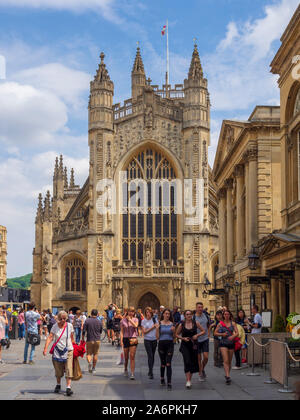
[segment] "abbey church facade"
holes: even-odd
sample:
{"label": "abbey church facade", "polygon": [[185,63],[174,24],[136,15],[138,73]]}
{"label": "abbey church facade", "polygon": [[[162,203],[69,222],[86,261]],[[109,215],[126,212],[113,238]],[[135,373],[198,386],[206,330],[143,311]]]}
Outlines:
{"label": "abbey church facade", "polygon": [[[112,301],[122,308],[132,305],[144,309],[147,305],[157,309],[161,305],[168,307],[193,308],[196,302],[202,300],[209,309],[214,310],[213,303],[205,292],[208,286],[213,285],[218,267],[218,221],[216,192],[208,162],[208,147],[210,143],[210,104],[207,81],[204,77],[198,51],[195,44],[188,75],[183,85],[164,85],[160,88],[147,79],[139,47],[137,51],[131,75],[131,98],[125,101],[123,105],[113,103],[114,85],[107,70],[102,52],[98,70],[90,86],[89,113],[89,175],[82,188],[75,184],[73,169],[69,178],[62,157],[56,159],[53,180],[53,196],[48,192],[44,200],[40,194],[36,220],[36,236],[33,254],[33,272],[30,295],[40,309],[55,308],[90,310],[95,307],[101,310]],[[183,189],[179,212],[172,187],[166,191],[160,186],[155,213],[153,209],[152,179],[169,181],[178,180]],[[133,188],[139,191],[137,179],[141,179],[146,187],[144,212],[131,211]],[[115,185],[107,195],[107,201],[117,210],[106,214],[99,210],[99,200],[103,202],[104,193],[99,186],[105,178],[107,184]],[[186,200],[189,200],[201,216],[197,223],[190,223],[191,213],[187,214]],[[201,200],[197,199],[197,181],[201,179]],[[164,207],[163,195],[168,195],[168,212]]]}

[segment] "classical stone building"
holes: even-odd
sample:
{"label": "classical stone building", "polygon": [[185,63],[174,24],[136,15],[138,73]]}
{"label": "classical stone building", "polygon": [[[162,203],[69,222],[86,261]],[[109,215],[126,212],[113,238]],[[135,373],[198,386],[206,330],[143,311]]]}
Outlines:
{"label": "classical stone building", "polygon": [[5,227],[0,225],[0,286],[4,286],[6,284],[7,276],[7,231]]}
{"label": "classical stone building", "polygon": [[[133,67],[131,79],[132,96],[122,104],[113,105],[114,87],[105,64],[103,53],[96,75],[90,86],[89,115],[89,146],[90,158],[89,175],[82,189],[75,185],[73,171],[70,182],[62,158],[56,160],[53,182],[53,198],[48,192],[43,204],[40,194],[36,220],[36,241],[33,258],[32,298],[40,308],[55,307],[90,309],[94,307],[102,309],[111,301],[122,307],[129,305],[144,307],[148,305],[156,308],[161,304],[172,307],[176,304],[182,308],[195,305],[196,301],[203,300],[202,292],[212,280],[217,262],[217,238],[218,226],[216,192],[208,162],[208,147],[210,143],[210,104],[207,81],[204,77],[198,51],[195,44],[188,76],[183,85],[168,86],[164,85],[161,90],[146,77],[142,58],[138,47]],[[101,214],[102,205],[111,206],[112,212]],[[156,191],[152,180],[161,181]],[[205,303],[208,307],[210,303],[206,297]],[[192,206],[196,213],[187,209]],[[183,193],[179,194],[181,184]]]}
{"label": "classical stone building", "polygon": [[216,275],[214,288],[211,292],[219,297],[217,304],[225,305],[235,312],[237,308],[242,307],[250,315],[250,305],[257,303],[261,309],[271,308],[269,281],[265,280],[265,273],[262,267],[252,270],[249,266],[249,256],[260,240],[268,234],[281,227],[281,186],[280,181],[281,167],[280,144],[280,108],[273,106],[257,106],[252,113],[247,122],[223,120],[213,171],[218,193],[219,205],[219,270]]}
{"label": "classical stone building", "polygon": [[278,83],[280,90],[280,124],[281,130],[280,134],[281,148],[281,203],[282,229],[278,232],[269,236],[259,244],[260,257],[264,268],[271,280],[271,290],[272,308],[275,315],[279,313],[284,316],[289,313],[295,311],[300,314],[300,5],[295,13],[281,38],[281,45],[271,64],[271,73],[279,75]]}

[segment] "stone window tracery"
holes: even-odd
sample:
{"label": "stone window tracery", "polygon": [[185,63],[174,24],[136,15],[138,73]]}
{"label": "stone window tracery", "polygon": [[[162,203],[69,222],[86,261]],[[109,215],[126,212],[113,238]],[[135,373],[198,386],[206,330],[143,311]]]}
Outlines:
{"label": "stone window tracery", "polygon": [[[174,169],[166,157],[159,151],[153,150],[149,148],[144,148],[137,153],[131,160],[126,169],[127,175],[127,184],[123,190],[127,211],[122,217],[121,230],[122,228],[122,257],[123,261],[130,261],[134,264],[143,260],[144,254],[144,244],[148,237],[152,243],[152,258],[157,261],[172,260],[176,265],[177,257],[177,243],[178,219],[175,213],[175,190],[174,186],[166,187],[159,186],[158,202],[154,204],[158,214],[151,214],[153,195],[151,179],[172,181],[176,179],[176,174]],[[139,201],[134,215],[130,210],[130,207],[132,203],[131,199],[133,195],[138,193],[140,186],[136,183],[132,184],[132,181],[138,178],[145,181],[146,190],[144,195],[146,211],[138,209],[141,204],[139,195]],[[136,190],[129,193],[128,187],[131,181],[131,186],[136,184]],[[167,207],[162,204],[169,204]]]}
{"label": "stone window tracery", "polygon": [[66,263],[64,272],[65,276],[65,290],[67,291],[86,292],[86,268],[84,262],[78,257],[70,259]]}

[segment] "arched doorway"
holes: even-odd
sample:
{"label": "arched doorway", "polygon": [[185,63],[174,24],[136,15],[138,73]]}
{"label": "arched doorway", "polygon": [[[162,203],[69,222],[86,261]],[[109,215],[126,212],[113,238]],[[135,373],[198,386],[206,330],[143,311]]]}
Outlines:
{"label": "arched doorway", "polygon": [[146,307],[150,307],[153,309],[159,309],[160,305],[160,303],[158,299],[153,293],[149,292],[148,292],[141,297],[138,303],[138,308],[142,308],[143,313]]}
{"label": "arched doorway", "polygon": [[75,316],[77,310],[80,310],[80,308],[75,306],[71,308],[68,310],[72,310],[72,312]]}

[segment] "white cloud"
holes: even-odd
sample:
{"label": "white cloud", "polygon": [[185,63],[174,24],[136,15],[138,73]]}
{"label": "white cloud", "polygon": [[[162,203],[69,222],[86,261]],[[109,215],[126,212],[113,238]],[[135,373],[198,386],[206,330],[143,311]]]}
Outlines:
{"label": "white cloud", "polygon": [[122,24],[122,19],[114,12],[114,0],[0,0],[0,6],[11,7],[43,9],[68,10],[76,13],[83,12],[87,10],[91,10],[100,14],[106,19],[113,22],[117,24]]}
{"label": "white cloud", "polygon": [[21,145],[30,144],[51,143],[53,134],[57,131],[63,129],[67,122],[67,106],[57,96],[50,92],[39,90],[29,85],[25,85],[14,82],[5,82],[0,84],[0,123],[1,129],[0,138],[11,145],[16,144]]}
{"label": "white cloud", "polygon": [[[84,72],[72,69],[59,63],[49,63],[44,65],[23,70],[20,71],[12,75],[13,79],[24,84],[29,84],[39,89],[53,93],[63,100],[69,105],[76,109],[84,105],[86,107],[87,94],[89,87],[89,83],[91,79],[90,75]],[[84,101],[81,94],[86,93]]]}
{"label": "white cloud", "polygon": [[272,48],[274,41],[279,39],[290,20],[298,4],[298,0],[282,0],[264,8],[265,13],[264,17],[252,21],[242,22],[230,22],[227,27],[227,32],[224,39],[220,41],[216,51],[203,57],[204,70],[208,75],[209,87],[211,94],[213,110],[244,110],[259,104],[278,104],[279,98],[279,90],[277,84],[277,76],[270,74],[269,65],[275,53]]}

